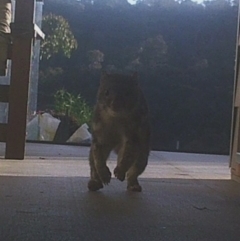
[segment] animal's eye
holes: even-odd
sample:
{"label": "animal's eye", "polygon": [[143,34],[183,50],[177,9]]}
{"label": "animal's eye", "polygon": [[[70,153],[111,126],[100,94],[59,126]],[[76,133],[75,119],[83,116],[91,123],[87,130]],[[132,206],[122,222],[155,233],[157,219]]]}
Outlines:
{"label": "animal's eye", "polygon": [[108,97],[109,95],[109,90],[106,90],[105,92],[105,96]]}

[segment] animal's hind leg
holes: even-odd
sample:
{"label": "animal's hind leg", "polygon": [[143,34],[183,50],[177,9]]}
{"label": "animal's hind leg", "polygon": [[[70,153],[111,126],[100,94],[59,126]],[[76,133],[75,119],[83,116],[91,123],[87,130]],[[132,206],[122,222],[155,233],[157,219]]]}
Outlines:
{"label": "animal's hind leg", "polygon": [[140,162],[135,162],[130,168],[127,172],[127,189],[130,191],[136,192],[140,192],[142,191],[142,187],[140,185],[138,181],[138,176],[142,174],[146,167],[147,163],[147,158],[143,158]]}
{"label": "animal's hind leg", "polygon": [[140,192],[142,191],[142,187],[140,185],[138,181],[138,176],[140,175],[135,165],[134,165],[128,170],[127,175],[127,190],[136,192]]}

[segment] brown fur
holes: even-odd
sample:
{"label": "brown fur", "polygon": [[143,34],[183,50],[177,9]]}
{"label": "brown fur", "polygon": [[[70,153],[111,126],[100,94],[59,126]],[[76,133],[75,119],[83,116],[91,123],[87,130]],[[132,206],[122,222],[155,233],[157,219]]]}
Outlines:
{"label": "brown fur", "polygon": [[97,96],[97,102],[94,111],[94,115],[92,125],[92,132],[93,138],[89,158],[91,173],[91,178],[88,184],[88,190],[95,191],[110,183],[111,177],[111,173],[106,164],[107,159],[111,151],[115,150],[118,155],[117,165],[114,170],[114,174],[119,181],[124,181],[126,176],[128,190],[135,191],[141,191],[142,189],[138,182],[138,177],[145,169],[147,165],[149,152],[150,133],[148,113],[148,107],[142,92],[138,86],[137,73],[131,76],[125,75],[103,73],[101,78],[100,85]]}

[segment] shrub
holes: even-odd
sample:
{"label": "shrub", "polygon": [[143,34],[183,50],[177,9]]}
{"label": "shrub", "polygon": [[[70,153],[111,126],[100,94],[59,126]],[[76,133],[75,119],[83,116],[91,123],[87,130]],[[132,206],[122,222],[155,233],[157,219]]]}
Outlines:
{"label": "shrub", "polygon": [[70,93],[63,89],[62,90],[58,90],[54,95],[54,103],[55,111],[58,113],[68,113],[68,115],[75,119],[79,125],[86,123],[90,125],[92,117],[93,110],[86,102],[81,96],[80,94],[76,96]]}

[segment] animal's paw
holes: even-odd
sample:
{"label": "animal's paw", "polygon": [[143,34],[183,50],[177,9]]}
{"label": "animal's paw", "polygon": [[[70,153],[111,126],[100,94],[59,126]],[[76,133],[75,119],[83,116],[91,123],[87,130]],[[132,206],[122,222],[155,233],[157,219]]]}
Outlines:
{"label": "animal's paw", "polygon": [[129,185],[127,188],[128,191],[137,192],[141,192],[142,191],[142,187],[138,184],[134,184],[136,185]]}
{"label": "animal's paw", "polygon": [[115,176],[118,180],[123,181],[125,180],[125,175],[127,174],[123,171],[121,169],[118,165],[114,170],[114,174]]}
{"label": "animal's paw", "polygon": [[106,166],[101,168],[100,168],[96,171],[98,171],[98,174],[103,184],[106,185],[110,183],[111,177],[111,173],[108,167]]}
{"label": "animal's paw", "polygon": [[103,188],[103,184],[99,181],[97,180],[93,180],[91,179],[88,183],[88,187],[89,191],[96,191],[102,188]]}

